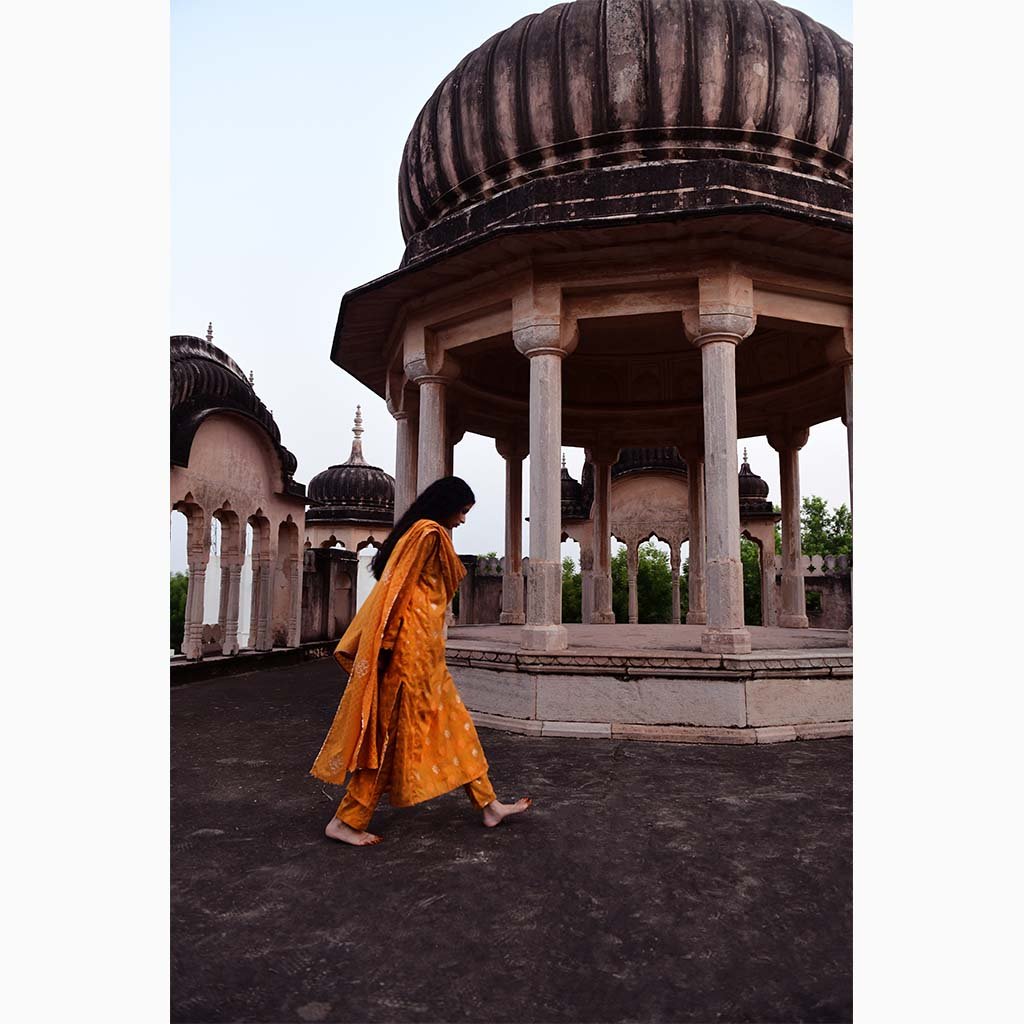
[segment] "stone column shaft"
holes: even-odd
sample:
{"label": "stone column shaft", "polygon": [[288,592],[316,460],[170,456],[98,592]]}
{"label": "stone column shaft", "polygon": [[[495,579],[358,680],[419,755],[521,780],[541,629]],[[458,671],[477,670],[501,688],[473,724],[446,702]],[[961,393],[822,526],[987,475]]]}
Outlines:
{"label": "stone column shaft", "polygon": [[847,429],[848,453],[848,464],[851,520],[853,512],[853,396],[852,363],[848,363],[843,366],[845,409],[844,423]]}
{"label": "stone column shaft", "polygon": [[594,604],[593,599],[593,548],[581,545],[580,565],[581,569],[581,622],[589,625],[592,621]]}
{"label": "stone column shaft", "polygon": [[630,624],[638,624],[638,599],[637,588],[638,566],[638,546],[631,543],[627,547],[627,572],[628,594],[628,620]]}
{"label": "stone column shaft", "polygon": [[706,509],[707,628],[702,637],[702,649],[723,653],[750,653],[750,634],[744,627],[742,562],[740,555],[735,367],[736,340],[712,335],[701,343],[703,391]]}
{"label": "stone column shaft", "polygon": [[564,352],[539,347],[529,352],[530,366],[530,527],[529,598],[526,623],[522,632],[523,648],[537,650],[564,650],[567,646],[567,633],[561,623],[561,571],[560,550],[561,528],[561,363]]}
{"label": "stone column shaft", "polygon": [[438,376],[419,377],[419,424],[418,439],[417,484],[420,492],[432,483],[446,475],[447,436],[445,391],[446,378]]}
{"label": "stone column shaft", "polygon": [[803,567],[801,563],[801,528],[800,517],[801,507],[799,477],[799,445],[790,443],[779,447],[781,503],[783,516],[782,527],[782,572],[781,607],[778,619],[778,626],[794,628],[806,628],[808,624],[805,599]]}
{"label": "stone column shaft", "polygon": [[670,564],[672,585],[671,623],[680,625],[681,617],[681,607],[679,583],[680,567],[679,541],[672,540],[670,550]]}
{"label": "stone column shaft", "polygon": [[299,647],[301,640],[302,596],[302,569],[303,561],[301,555],[291,557],[288,564],[290,587],[290,599],[288,629],[288,644],[292,647]]}
{"label": "stone column shaft", "polygon": [[209,552],[205,551],[204,556],[194,555],[189,561],[189,573],[186,602],[185,627],[182,651],[188,660],[201,660],[203,655],[202,631],[203,627],[205,578]]}
{"label": "stone column shaft", "polygon": [[273,611],[273,582],[275,569],[272,556],[263,556],[260,561],[259,583],[258,616],[255,646],[257,650],[265,651],[272,649],[271,622]]}
{"label": "stone column shaft", "polygon": [[695,455],[688,455],[686,459],[688,471],[688,507],[689,523],[688,610],[686,618],[687,624],[707,624],[706,597],[706,528],[705,490],[704,475],[704,459]]}
{"label": "stone column shaft", "polygon": [[[227,567],[227,597],[222,645],[222,654],[229,656],[237,654],[239,649],[238,636],[239,605],[240,587],[242,568],[241,564],[232,564]],[[226,585],[222,581],[222,588]]]}
{"label": "stone column shaft", "polygon": [[395,522],[399,519],[412,503],[417,494],[418,449],[418,422],[407,412],[396,414],[396,475],[395,498]]}
{"label": "stone column shaft", "polygon": [[524,455],[513,446],[498,447],[505,460],[505,561],[502,582],[502,608],[499,619],[500,624],[522,625],[526,621],[524,607],[524,588],[522,568],[522,462]]}
{"label": "stone column shaft", "polygon": [[615,620],[612,599],[611,568],[611,532],[610,509],[611,471],[612,461],[592,461],[594,472],[593,540],[594,562],[592,586],[592,606],[591,621],[595,624],[613,624]]}

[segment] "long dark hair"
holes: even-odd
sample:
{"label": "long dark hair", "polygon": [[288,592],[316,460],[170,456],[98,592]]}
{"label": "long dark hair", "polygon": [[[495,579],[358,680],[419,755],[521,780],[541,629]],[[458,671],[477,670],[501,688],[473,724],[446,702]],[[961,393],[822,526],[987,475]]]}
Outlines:
{"label": "long dark hair", "polygon": [[453,476],[439,478],[422,491],[397,522],[371,562],[371,573],[379,580],[394,548],[403,535],[417,520],[426,519],[441,523],[468,505],[474,504],[476,500],[473,491],[463,479]]}

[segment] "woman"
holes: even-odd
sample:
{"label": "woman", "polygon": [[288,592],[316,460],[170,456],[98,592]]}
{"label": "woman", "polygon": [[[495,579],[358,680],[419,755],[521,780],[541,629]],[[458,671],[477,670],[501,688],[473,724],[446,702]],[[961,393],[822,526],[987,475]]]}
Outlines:
{"label": "woman", "polygon": [[497,800],[487,774],[488,766],[472,720],[459,696],[445,663],[444,634],[446,610],[465,572],[447,531],[462,524],[476,500],[471,489],[461,478],[445,477],[428,486],[398,521],[370,565],[378,581],[336,648],[335,656],[350,677],[332,725],[311,771],[316,778],[339,785],[351,771],[345,796],[324,832],[329,838],[354,845],[373,845],[382,839],[366,830],[381,795],[388,791],[391,807],[414,805],[462,786],[475,806],[482,811],[484,825],[491,827],[531,806],[530,797],[506,805]]}

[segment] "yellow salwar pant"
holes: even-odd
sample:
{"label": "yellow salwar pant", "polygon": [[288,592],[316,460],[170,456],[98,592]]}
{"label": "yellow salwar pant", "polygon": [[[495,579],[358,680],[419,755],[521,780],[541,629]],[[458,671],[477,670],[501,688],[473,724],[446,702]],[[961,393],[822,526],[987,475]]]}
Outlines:
{"label": "yellow salwar pant", "polygon": [[[381,796],[387,787],[390,766],[388,756],[389,750],[385,755],[385,762],[380,772],[372,769],[365,769],[354,773],[344,796],[334,816],[360,832],[367,828]],[[478,778],[461,787],[477,809],[482,809],[497,798],[486,772]]]}

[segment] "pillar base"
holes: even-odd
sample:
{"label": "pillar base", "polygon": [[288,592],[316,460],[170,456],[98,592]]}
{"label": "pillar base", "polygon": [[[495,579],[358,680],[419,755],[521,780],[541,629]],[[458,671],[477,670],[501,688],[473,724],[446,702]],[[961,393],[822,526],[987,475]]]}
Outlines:
{"label": "pillar base", "polygon": [[778,617],[777,626],[787,628],[808,628],[809,622],[808,617],[805,615],[786,613],[781,613]]}
{"label": "pillar base", "polygon": [[716,629],[712,628],[704,631],[701,636],[701,651],[707,653],[734,654],[742,654],[751,653],[752,649],[750,634],[745,628],[731,629]]}
{"label": "pillar base", "polygon": [[566,628],[561,625],[525,625],[521,631],[520,638],[520,647],[526,650],[551,651],[567,650],[568,645]]}
{"label": "pillar base", "polygon": [[689,611],[685,620],[686,624],[693,624],[706,625],[707,621],[707,616],[706,611]]}
{"label": "pillar base", "polygon": [[613,611],[598,611],[594,610],[591,615],[591,624],[615,624],[615,616]]}
{"label": "pillar base", "polygon": [[525,624],[526,618],[524,612],[501,612],[499,616],[499,623],[507,625],[521,625]]}
{"label": "pillar base", "polygon": [[223,645],[221,650],[222,656],[233,656],[239,654],[239,645],[236,643]]}

